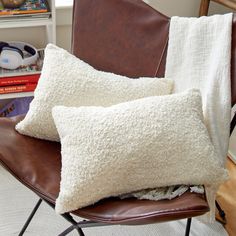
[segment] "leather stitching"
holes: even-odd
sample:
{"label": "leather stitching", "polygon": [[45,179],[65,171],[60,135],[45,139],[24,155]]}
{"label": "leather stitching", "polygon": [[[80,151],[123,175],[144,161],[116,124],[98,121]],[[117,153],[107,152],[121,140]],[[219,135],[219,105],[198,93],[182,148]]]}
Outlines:
{"label": "leather stitching", "polygon": [[164,57],[165,53],[167,49],[169,38],[168,34],[167,36],[166,41],[163,49],[161,55],[161,57],[158,64],[156,69],[154,77],[155,76],[156,77],[158,73]]}

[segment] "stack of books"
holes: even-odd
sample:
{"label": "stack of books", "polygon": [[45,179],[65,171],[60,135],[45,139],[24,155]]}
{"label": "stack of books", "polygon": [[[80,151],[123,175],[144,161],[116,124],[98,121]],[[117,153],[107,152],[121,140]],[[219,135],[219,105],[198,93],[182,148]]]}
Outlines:
{"label": "stack of books", "polygon": [[28,20],[26,21],[38,19],[36,20],[48,18],[52,15],[50,11],[49,6],[46,0],[27,0],[21,7],[12,9],[5,8],[0,0],[0,21],[2,22],[6,22],[18,20],[22,21],[26,20]]}
{"label": "stack of books", "polygon": [[26,92],[30,92],[34,91],[37,85],[41,72],[43,63],[44,55],[44,49],[39,49],[38,52],[39,57],[36,63],[28,66],[21,67],[15,70],[10,70],[4,69],[0,67],[0,94],[17,93]]}

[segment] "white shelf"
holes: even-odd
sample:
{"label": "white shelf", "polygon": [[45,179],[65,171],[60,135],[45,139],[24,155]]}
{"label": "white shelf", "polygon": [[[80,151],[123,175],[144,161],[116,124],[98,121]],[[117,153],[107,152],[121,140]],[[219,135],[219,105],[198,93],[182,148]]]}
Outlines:
{"label": "white shelf", "polygon": [[51,18],[48,19],[36,19],[21,21],[20,20],[17,22],[18,21],[1,22],[0,20],[0,29],[13,28],[25,27],[29,27],[46,26],[54,24]]}
{"label": "white shelf", "polygon": [[[46,40],[44,40],[48,43],[52,43],[56,44],[56,17],[55,0],[47,0],[50,10],[51,14],[51,18],[36,18],[38,17],[28,19],[24,18],[20,19],[15,18],[14,20],[10,21],[4,21],[4,19],[0,20],[0,29],[7,29],[9,28],[14,30],[14,28],[28,28],[27,32],[28,30],[30,35],[30,27],[36,27],[43,26],[45,27],[46,35]],[[0,94],[0,100],[1,100],[24,97],[34,96],[34,92],[26,92],[22,93],[16,93],[4,94]],[[72,6],[72,0],[68,0],[68,4],[70,3]],[[3,34],[0,30],[0,36],[4,35]],[[8,41],[14,41],[14,37],[13,39]],[[4,39],[0,37],[2,41]],[[60,1],[63,2],[64,0]],[[34,43],[31,44],[34,45]]]}
{"label": "white shelf", "polygon": [[14,98],[27,97],[34,96],[34,92],[20,92],[22,93],[17,93],[1,94],[0,96],[0,100],[3,99],[9,99]]}

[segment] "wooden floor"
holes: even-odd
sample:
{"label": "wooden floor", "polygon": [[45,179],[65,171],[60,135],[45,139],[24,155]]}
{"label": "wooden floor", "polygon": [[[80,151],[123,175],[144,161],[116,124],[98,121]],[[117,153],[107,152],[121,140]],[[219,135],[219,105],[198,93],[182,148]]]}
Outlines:
{"label": "wooden floor", "polygon": [[236,236],[236,166],[228,157],[227,164],[227,168],[229,171],[230,179],[219,188],[217,199],[221,206],[224,210],[226,214],[226,223],[225,227],[229,235],[230,236]]}

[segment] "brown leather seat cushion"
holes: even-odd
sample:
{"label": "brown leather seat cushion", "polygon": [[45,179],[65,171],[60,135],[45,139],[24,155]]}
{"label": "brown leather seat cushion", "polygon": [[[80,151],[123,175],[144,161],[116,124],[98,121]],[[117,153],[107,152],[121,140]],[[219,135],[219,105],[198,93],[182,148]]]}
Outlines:
{"label": "brown leather seat cushion", "polygon": [[[60,143],[45,141],[21,135],[15,131],[15,125],[24,117],[16,117],[14,118],[0,118],[0,162],[5,168],[21,182],[32,190],[41,197],[54,204],[59,192],[60,174],[61,164]],[[116,198],[112,198],[101,201],[93,206],[91,206],[75,211],[74,214],[89,219],[100,222],[105,222],[117,224],[141,224],[159,222],[167,220],[173,220],[200,215],[208,211],[208,205],[203,195],[188,192],[183,195],[173,200],[153,201],[130,199],[121,200]]]}

